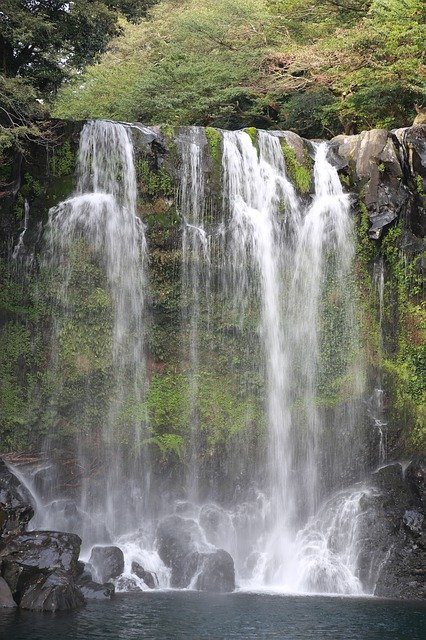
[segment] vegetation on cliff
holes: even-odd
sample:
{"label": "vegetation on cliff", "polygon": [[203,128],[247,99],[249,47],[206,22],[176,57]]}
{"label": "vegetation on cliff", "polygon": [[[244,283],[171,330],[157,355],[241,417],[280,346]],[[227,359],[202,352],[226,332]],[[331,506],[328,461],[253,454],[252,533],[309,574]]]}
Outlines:
{"label": "vegetation on cliff", "polygon": [[292,129],[307,137],[327,137],[345,130],[353,131],[365,128],[403,126],[412,122],[415,101],[422,102],[426,95],[426,78],[424,52],[426,9],[422,0],[368,0],[361,2],[350,0],[209,0],[201,4],[195,0],[163,0],[149,12],[148,18],[136,24],[123,23],[123,33],[112,41],[103,57],[83,74],[78,72],[71,83],[64,85],[54,108],[56,116],[70,118],[102,117],[142,121],[148,124],[167,122],[178,125],[195,124],[233,128],[252,126]]}

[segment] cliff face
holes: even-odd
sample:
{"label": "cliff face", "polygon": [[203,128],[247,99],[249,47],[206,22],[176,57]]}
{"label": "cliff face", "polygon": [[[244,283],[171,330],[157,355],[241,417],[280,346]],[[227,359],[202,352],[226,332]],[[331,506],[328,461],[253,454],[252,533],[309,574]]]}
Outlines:
{"label": "cliff face", "polygon": [[[338,469],[339,482],[353,480],[378,463],[379,445],[385,447],[387,460],[420,452],[425,444],[424,383],[425,368],[424,247],[426,196],[426,126],[418,126],[390,133],[383,130],[366,131],[356,136],[339,136],[330,142],[328,157],[338,169],[343,188],[351,194],[356,230],[355,290],[367,377],[364,394],[357,399],[361,420],[362,445],[354,454],[353,469]],[[49,337],[53,296],[40,257],[48,209],[69,196],[73,189],[77,147],[82,123],[56,123],[57,139],[46,147],[34,147],[29,154],[1,168],[2,287],[0,316],[2,335],[2,415],[0,427],[0,450],[36,450],[55,419],[56,446],[65,452],[82,426],[74,410],[86,402],[83,395],[88,383],[96,391],[89,421],[94,434],[102,415],[102,406],[107,396],[110,373],[103,341],[107,333],[106,311],[99,299],[89,319],[83,313],[80,325],[61,337],[62,371],[65,383],[59,395],[52,378]],[[162,471],[179,475],[177,460],[184,459],[189,437],[186,427],[186,381],[182,365],[182,344],[188,343],[188,320],[182,311],[189,302],[182,285],[182,215],[179,204],[182,175],[182,140],[186,129],[153,128],[133,127],[139,195],[138,212],[145,225],[149,251],[149,325],[147,341],[150,389],[145,408],[151,416],[152,446]],[[244,393],[229,393],[236,383],[228,366],[230,355],[244,370],[245,348],[237,327],[221,318],[220,337],[204,334],[201,340],[202,358],[215,363],[208,373],[203,372],[200,383],[201,466],[208,478],[223,471],[224,460],[231,460],[236,436],[244,440],[248,455],[256,460],[262,447],[261,382],[251,379]],[[313,144],[289,132],[282,137],[282,148],[289,176],[300,198],[309,203],[313,189]],[[204,133],[207,152],[203,167],[212,224],[221,218],[221,132],[207,128]],[[349,407],[343,383],[330,371],[317,402],[329,424],[344,419]],[[102,282],[89,272],[90,257],[82,253],[77,257],[82,300],[95,288],[102,289]],[[252,416],[250,430],[242,416],[249,405]],[[246,473],[235,458],[236,475]],[[257,130],[249,129],[250,136],[256,146]],[[125,427],[120,442],[126,446]],[[324,456],[329,466],[338,463]]]}

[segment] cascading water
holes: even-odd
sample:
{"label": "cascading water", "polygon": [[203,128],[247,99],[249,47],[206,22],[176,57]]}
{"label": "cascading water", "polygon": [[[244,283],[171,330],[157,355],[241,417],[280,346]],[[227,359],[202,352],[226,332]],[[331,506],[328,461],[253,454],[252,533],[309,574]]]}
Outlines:
{"label": "cascading water", "polygon": [[[52,369],[60,382],[62,367],[75,367],[75,379],[82,372],[89,374],[89,385],[84,406],[72,407],[82,415],[82,430],[76,436],[76,447],[82,472],[82,485],[79,502],[80,513],[93,515],[90,519],[84,518],[79,530],[86,544],[98,541],[102,527],[111,535],[129,531],[142,509],[143,490],[146,486],[141,469],[141,443],[146,434],[146,419],[142,404],[146,389],[145,356],[144,352],[146,287],[145,280],[146,245],[143,224],[136,214],[136,178],[131,137],[128,128],[120,124],[100,121],[86,124],[81,133],[78,163],[78,180],[76,194],[49,212],[45,268],[53,280],[54,320]],[[76,334],[76,353],[64,353],[61,349],[63,336],[71,332]],[[102,319],[104,333],[88,339],[88,330],[94,317]],[[103,390],[102,405],[96,417],[102,424],[97,424],[90,413]],[[48,439],[49,447],[65,415],[53,417],[53,432]],[[85,350],[91,350],[98,367],[90,371]],[[56,393],[71,395],[61,382]],[[130,449],[125,463],[123,457],[125,448]]]}
{"label": "cascading water", "polygon": [[180,139],[182,158],[182,169],[179,193],[179,207],[183,225],[182,234],[182,324],[186,331],[187,338],[182,355],[183,362],[189,360],[187,373],[189,380],[189,410],[190,454],[188,484],[188,497],[195,502],[198,498],[198,469],[199,449],[198,442],[199,422],[197,404],[198,396],[200,321],[200,306],[208,307],[203,311],[208,314],[210,291],[210,239],[205,230],[205,220],[206,198],[203,165],[204,156],[203,151],[207,144],[203,129],[192,126]]}
{"label": "cascading water", "polygon": [[[176,141],[181,165],[177,207],[182,222],[181,303],[181,369],[188,404],[186,470],[181,493],[172,491],[160,501],[159,488],[151,483],[149,460],[143,457],[150,434],[145,399],[147,380],[145,361],[146,303],[146,245],[143,225],[136,214],[136,179],[130,128],[117,123],[87,123],[81,134],[76,194],[49,212],[45,268],[53,282],[54,322],[52,361],[57,393],[72,399],[72,390],[61,381],[61,367],[71,367],[77,384],[80,371],[88,381],[84,403],[70,408],[81,416],[81,428],[75,439],[82,479],[77,501],[79,522],[76,528],[88,550],[92,544],[114,540],[126,552],[125,580],[136,580],[130,569],[132,559],[157,575],[159,586],[167,586],[170,576],[154,548],[157,519],[174,512],[198,527],[201,552],[218,546],[232,553],[240,586],[302,592],[362,593],[363,587],[358,576],[358,537],[365,488],[339,492],[324,503],[331,490],[344,485],[350,455],[357,456],[357,401],[363,392],[364,380],[356,327],[352,276],[353,238],[349,196],[344,195],[337,172],[327,160],[327,144],[310,147],[314,158],[314,196],[299,197],[286,171],[282,144],[288,144],[281,134],[258,131],[255,145],[247,132],[217,132],[222,144],[220,211],[213,211],[207,197],[208,147],[205,131],[194,126],[180,133]],[[216,402],[207,394],[209,380],[220,371],[228,404],[245,404],[245,412],[229,414],[238,417],[244,433],[223,453],[222,468],[229,478],[211,470],[204,429]],[[52,493],[50,504],[40,509],[36,526],[71,529],[67,501]],[[258,402],[267,434],[255,469],[247,442],[252,437]],[[83,328],[94,316],[103,318],[104,334],[92,344]],[[62,336],[75,332],[76,352],[63,352]],[[68,416],[56,414],[52,397],[53,427],[59,429]],[[98,369],[90,371],[85,349],[92,349]],[[339,412],[323,408],[324,397],[340,405]],[[47,439],[48,447],[54,447],[54,434]],[[338,389],[329,385],[338,378]]]}

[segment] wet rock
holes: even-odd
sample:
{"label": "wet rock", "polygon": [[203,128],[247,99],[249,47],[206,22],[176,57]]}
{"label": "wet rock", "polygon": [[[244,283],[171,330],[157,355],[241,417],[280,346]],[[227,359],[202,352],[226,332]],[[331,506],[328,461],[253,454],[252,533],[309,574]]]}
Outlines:
{"label": "wet rock", "polygon": [[141,591],[141,590],[137,583],[135,579],[125,575],[121,575],[115,582],[117,591],[128,592]]}
{"label": "wet rock", "polygon": [[412,182],[413,189],[416,193],[417,199],[416,205],[409,213],[408,223],[413,233],[420,237],[424,237],[426,233],[426,125],[421,126],[416,126],[398,130],[393,132],[402,146],[407,166]]}
{"label": "wet rock", "polygon": [[404,477],[412,493],[418,499],[418,504],[425,508],[426,506],[426,474],[421,461],[414,459],[408,466],[405,471]]}
{"label": "wet rock", "polygon": [[419,472],[419,464],[412,462],[404,474],[400,464],[391,464],[380,469],[370,477],[377,490],[365,498],[363,505],[364,513],[360,523],[360,551],[359,560],[360,578],[377,596],[410,599],[423,599],[426,595],[425,585],[426,569],[426,537],[424,529],[425,520],[421,499],[422,476]]}
{"label": "wet rock", "polygon": [[19,601],[28,584],[41,575],[45,576],[55,571],[61,571],[72,577],[76,574],[81,541],[77,535],[55,532],[34,531],[19,535],[8,541],[6,545],[0,550],[1,574],[8,584],[15,599]]}
{"label": "wet rock", "polygon": [[28,523],[34,515],[34,511],[33,507],[34,501],[31,495],[28,491],[15,475],[11,472],[5,462],[0,459],[0,539],[19,534],[24,532]]}
{"label": "wet rock", "polygon": [[223,547],[232,544],[235,539],[235,532],[230,515],[220,507],[214,504],[207,504],[202,507],[199,518],[200,525],[205,532],[206,538],[209,542],[217,547]]}
{"label": "wet rock", "polygon": [[200,559],[198,568],[199,572],[196,583],[196,589],[209,592],[232,592],[235,588],[235,572],[233,560],[229,553],[221,549],[219,549],[214,552],[209,554],[203,554]]}
{"label": "wet rock", "polygon": [[19,598],[19,605],[21,609],[27,609],[37,611],[63,611],[75,609],[84,605],[85,601],[81,592],[75,584],[72,576],[67,572],[57,570],[47,574],[39,573],[28,580]]}
{"label": "wet rock", "polygon": [[78,577],[75,582],[80,591],[83,595],[85,599],[92,599],[101,600],[110,599],[115,593],[115,589],[114,584],[110,582],[103,584],[98,583],[93,581],[89,573],[84,573]]}
{"label": "wet rock", "polygon": [[10,589],[8,585],[4,579],[0,576],[0,608],[12,608],[17,606],[14,600]]}
{"label": "wet rock", "polygon": [[177,588],[183,588],[188,587],[198,568],[199,550],[205,551],[206,547],[202,539],[202,533],[199,526],[194,520],[186,519],[176,515],[172,515],[162,520],[157,529],[156,540],[158,553],[161,559],[167,567],[171,568],[171,586]]}
{"label": "wet rock", "polygon": [[103,547],[99,546],[92,547],[89,563],[92,568],[92,576],[98,583],[105,583],[112,579],[121,575],[124,570],[124,556],[122,550],[115,546],[107,546]]}
{"label": "wet rock", "polygon": [[149,588],[153,589],[158,587],[158,580],[155,574],[145,570],[139,563],[133,561],[131,567],[131,571],[145,583]]}
{"label": "wet rock", "polygon": [[422,514],[417,511],[412,510],[408,510],[404,512],[403,520],[403,524],[412,534],[417,535],[421,535],[423,526],[424,518],[423,514]]}

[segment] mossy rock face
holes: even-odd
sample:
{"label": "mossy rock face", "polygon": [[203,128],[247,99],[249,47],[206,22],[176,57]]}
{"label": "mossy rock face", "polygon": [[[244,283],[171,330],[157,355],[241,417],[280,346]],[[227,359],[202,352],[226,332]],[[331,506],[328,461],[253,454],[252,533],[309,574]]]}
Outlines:
{"label": "mossy rock face", "polygon": [[300,137],[290,132],[286,132],[284,137],[280,137],[280,141],[285,163],[287,173],[289,178],[299,193],[305,195],[312,192],[313,186],[313,162],[305,143]]}

